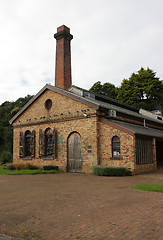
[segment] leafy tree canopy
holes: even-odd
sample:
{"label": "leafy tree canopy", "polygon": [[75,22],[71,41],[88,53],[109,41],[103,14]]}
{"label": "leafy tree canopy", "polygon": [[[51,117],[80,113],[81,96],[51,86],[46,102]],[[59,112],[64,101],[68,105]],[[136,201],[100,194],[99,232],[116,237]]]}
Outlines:
{"label": "leafy tree canopy", "polygon": [[116,99],[122,102],[132,105],[136,106],[136,107],[145,109],[150,111],[155,110],[156,106],[161,109],[162,107],[163,109],[163,81],[159,80],[159,79],[154,71],[148,68],[146,70],[142,68],[136,73],[132,73],[131,77],[128,79],[124,79],[122,82],[120,87],[115,87],[115,85],[107,82],[102,85],[100,81],[96,82],[90,89],[89,91],[110,97],[111,98]]}
{"label": "leafy tree canopy", "polygon": [[117,89],[114,84],[109,83],[107,82],[102,85],[100,81],[96,82],[89,90],[89,91],[103,95],[107,96],[111,98],[115,98],[114,99],[116,98],[116,93]]}
{"label": "leafy tree canopy", "polygon": [[160,105],[163,106],[163,82],[159,80],[159,79],[154,71],[148,68],[146,69],[142,68],[136,73],[132,73],[131,77],[128,79],[124,79],[121,84],[121,85],[118,90],[117,99],[122,102],[132,105],[137,106],[135,107],[146,109],[152,111],[156,105]]}

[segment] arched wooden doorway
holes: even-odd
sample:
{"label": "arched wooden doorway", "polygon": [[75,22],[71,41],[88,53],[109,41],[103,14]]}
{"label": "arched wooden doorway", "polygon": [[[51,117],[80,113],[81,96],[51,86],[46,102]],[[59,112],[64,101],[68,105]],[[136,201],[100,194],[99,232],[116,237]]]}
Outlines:
{"label": "arched wooden doorway", "polygon": [[81,139],[80,135],[76,132],[73,132],[73,133],[69,135],[68,140],[67,147],[68,145],[68,152],[67,167],[67,171],[70,172],[82,172],[82,146]]}

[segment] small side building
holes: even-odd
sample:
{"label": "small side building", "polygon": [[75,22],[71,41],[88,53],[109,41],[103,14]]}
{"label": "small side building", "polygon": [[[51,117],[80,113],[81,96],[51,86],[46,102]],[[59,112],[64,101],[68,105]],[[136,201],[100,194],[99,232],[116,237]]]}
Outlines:
{"label": "small side building", "polygon": [[22,164],[29,163],[37,165],[58,165],[60,169],[70,172],[91,172],[93,166],[97,165],[108,166],[122,166],[128,168],[134,173],[148,172],[156,169],[163,164],[163,120],[145,113],[134,107],[100,95],[92,93],[86,90],[72,85],[71,74],[71,50],[70,43],[73,37],[70,33],[70,29],[63,25],[57,29],[57,33],[53,36],[57,39],[56,52],[56,61],[55,86],[46,85],[9,121],[13,126],[13,160],[14,164]]}

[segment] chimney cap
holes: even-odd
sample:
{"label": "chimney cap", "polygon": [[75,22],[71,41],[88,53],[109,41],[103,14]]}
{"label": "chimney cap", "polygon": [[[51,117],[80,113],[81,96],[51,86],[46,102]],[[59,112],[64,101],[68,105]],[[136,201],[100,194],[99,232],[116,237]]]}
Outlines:
{"label": "chimney cap", "polygon": [[65,38],[69,40],[70,42],[73,38],[73,35],[70,34],[70,28],[66,27],[68,26],[63,25],[57,28],[57,32],[58,33],[54,34],[54,38],[57,40],[62,39],[60,38]]}

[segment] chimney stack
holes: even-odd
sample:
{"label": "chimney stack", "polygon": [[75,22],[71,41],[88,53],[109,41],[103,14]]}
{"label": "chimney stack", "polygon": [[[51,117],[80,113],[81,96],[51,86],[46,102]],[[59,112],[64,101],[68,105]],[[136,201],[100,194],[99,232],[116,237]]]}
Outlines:
{"label": "chimney stack", "polygon": [[55,86],[59,88],[61,88],[67,90],[71,87],[72,83],[71,74],[71,49],[70,42],[73,38],[73,37],[70,33],[70,29],[64,25],[61,26],[57,28],[57,33],[53,35],[56,40],[56,57],[55,76]]}

